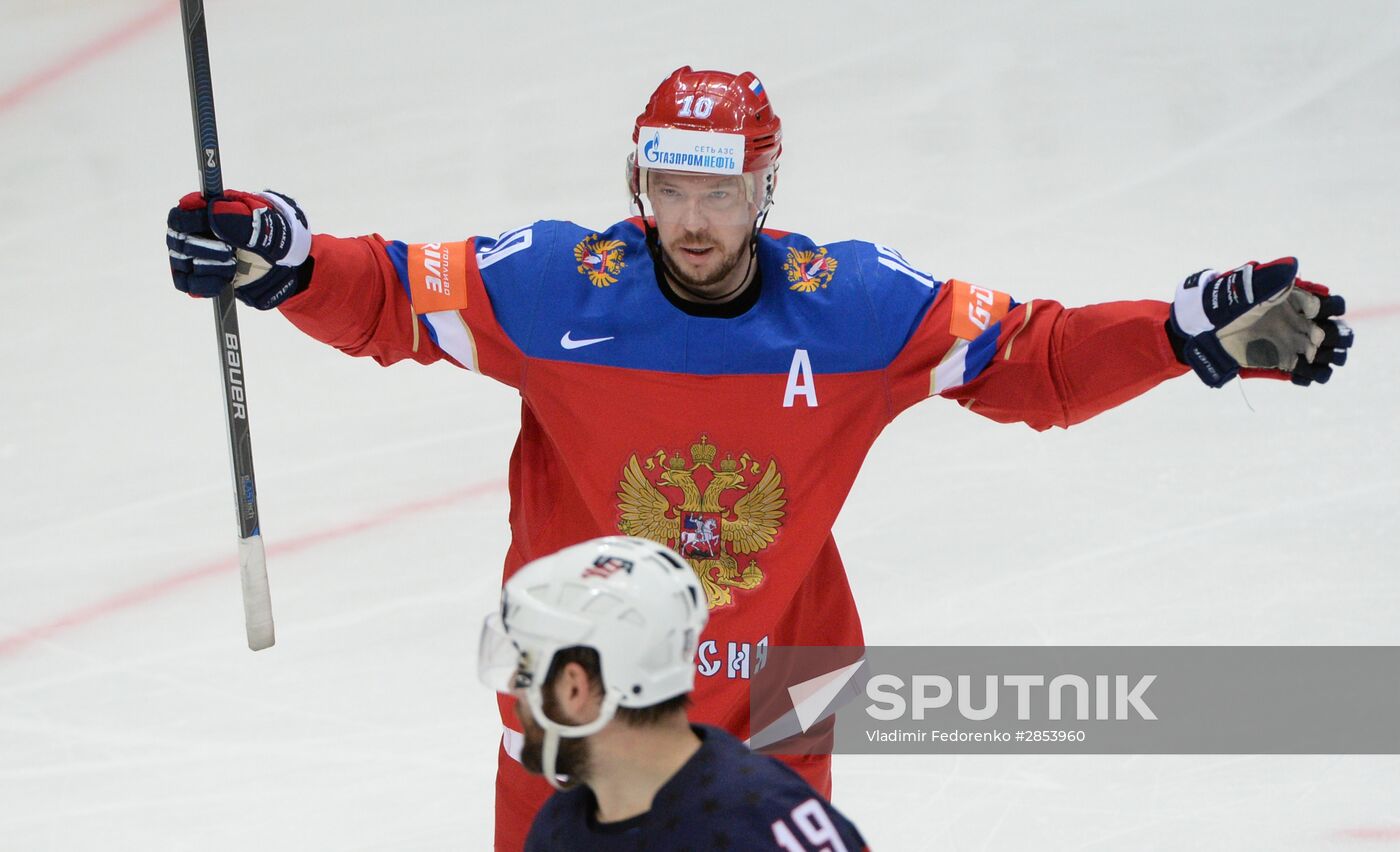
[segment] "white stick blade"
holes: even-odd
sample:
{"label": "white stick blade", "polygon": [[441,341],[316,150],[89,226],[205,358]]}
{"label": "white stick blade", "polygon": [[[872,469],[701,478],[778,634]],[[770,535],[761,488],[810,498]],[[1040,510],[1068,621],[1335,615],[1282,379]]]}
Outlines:
{"label": "white stick blade", "polygon": [[260,534],[239,539],[239,557],[248,647],[255,652],[270,647],[275,643],[274,629],[264,547]]}

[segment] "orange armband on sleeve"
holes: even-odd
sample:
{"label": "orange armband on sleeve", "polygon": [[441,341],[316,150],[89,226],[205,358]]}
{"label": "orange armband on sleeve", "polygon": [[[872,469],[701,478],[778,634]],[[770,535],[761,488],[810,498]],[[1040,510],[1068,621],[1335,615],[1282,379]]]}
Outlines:
{"label": "orange armband on sleeve", "polygon": [[408,245],[407,264],[409,290],[414,313],[420,315],[444,311],[465,309],[468,304],[468,266],[472,258],[470,243],[463,241],[456,242],[415,244]]}
{"label": "orange armband on sleeve", "polygon": [[1005,293],[981,287],[956,279],[950,279],[947,286],[951,288],[951,308],[950,333],[955,337],[970,341],[975,339],[1007,314],[1011,307],[1011,297]]}

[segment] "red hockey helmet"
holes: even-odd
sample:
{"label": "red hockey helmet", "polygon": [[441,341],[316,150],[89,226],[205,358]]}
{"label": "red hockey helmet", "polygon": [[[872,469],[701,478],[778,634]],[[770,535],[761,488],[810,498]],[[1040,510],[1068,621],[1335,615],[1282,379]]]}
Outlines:
{"label": "red hockey helmet", "polygon": [[629,187],[636,203],[646,191],[646,171],[652,168],[703,173],[752,175],[752,200],[761,214],[771,203],[781,145],[781,121],[774,112],[762,84],[751,71],[736,75],[719,71],[696,71],[685,65],[672,73],[653,93],[644,111],[637,117],[632,138],[636,147],[628,160]]}

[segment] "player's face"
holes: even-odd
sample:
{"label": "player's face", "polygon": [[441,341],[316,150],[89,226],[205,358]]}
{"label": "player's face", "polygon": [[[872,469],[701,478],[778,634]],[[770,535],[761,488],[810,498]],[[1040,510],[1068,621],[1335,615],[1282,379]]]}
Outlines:
{"label": "player's face", "polygon": [[749,274],[749,244],[757,211],[749,199],[743,177],[735,175],[711,175],[653,171],[648,174],[648,197],[656,222],[660,245],[673,280],[685,291],[680,294],[704,300],[714,300],[736,292]]}

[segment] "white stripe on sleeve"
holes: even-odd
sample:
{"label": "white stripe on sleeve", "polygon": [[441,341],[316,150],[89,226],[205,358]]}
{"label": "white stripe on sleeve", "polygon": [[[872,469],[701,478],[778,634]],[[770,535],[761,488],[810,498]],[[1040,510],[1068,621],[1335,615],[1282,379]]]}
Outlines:
{"label": "white stripe on sleeve", "polygon": [[450,310],[429,313],[424,315],[436,334],[438,346],[470,371],[479,372],[477,362],[475,342],[469,329],[458,311]]}

